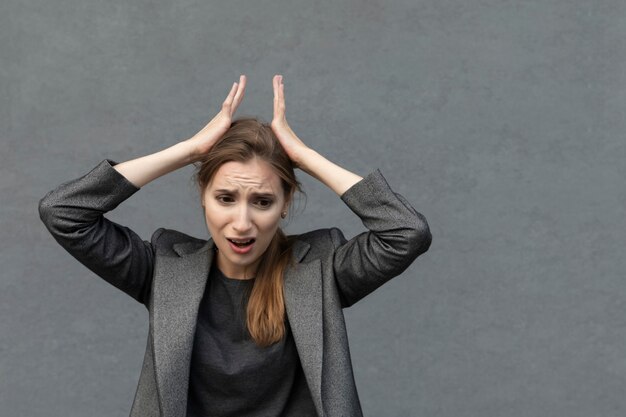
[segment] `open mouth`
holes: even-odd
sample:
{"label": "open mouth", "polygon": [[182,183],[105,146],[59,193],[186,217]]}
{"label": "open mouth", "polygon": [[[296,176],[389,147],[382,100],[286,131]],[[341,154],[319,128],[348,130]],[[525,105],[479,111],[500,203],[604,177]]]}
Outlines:
{"label": "open mouth", "polygon": [[251,245],[251,244],[255,242],[256,239],[253,238],[244,240],[236,239],[231,239],[227,238],[230,242],[237,246],[237,247],[244,248]]}

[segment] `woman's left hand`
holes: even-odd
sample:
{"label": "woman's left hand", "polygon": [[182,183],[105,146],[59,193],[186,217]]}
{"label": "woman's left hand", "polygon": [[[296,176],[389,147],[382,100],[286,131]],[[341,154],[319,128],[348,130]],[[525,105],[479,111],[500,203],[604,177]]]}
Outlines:
{"label": "woman's left hand", "polygon": [[285,151],[296,167],[301,168],[301,159],[304,153],[310,149],[300,140],[287,123],[285,115],[284,85],[282,82],[282,75],[275,75],[273,79],[274,99],[274,115],[271,123],[271,127]]}
{"label": "woman's left hand", "polygon": [[273,79],[274,91],[274,117],[271,123],[271,127],[276,136],[295,166],[322,182],[340,196],[352,186],[363,178],[335,164],[304,144],[295,134],[288,125],[285,116],[284,86],[282,83],[282,75],[275,75]]}

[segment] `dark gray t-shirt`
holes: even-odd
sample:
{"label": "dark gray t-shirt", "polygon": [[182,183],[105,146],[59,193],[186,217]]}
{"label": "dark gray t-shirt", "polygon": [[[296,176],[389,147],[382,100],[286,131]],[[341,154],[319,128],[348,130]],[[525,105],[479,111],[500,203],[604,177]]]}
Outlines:
{"label": "dark gray t-shirt", "polygon": [[286,321],[286,337],[271,346],[263,348],[256,345],[249,335],[245,321],[247,301],[255,279],[241,280],[226,277],[213,263],[203,298],[200,305],[191,362],[187,412],[187,417],[217,417],[296,416],[300,417],[317,416],[302,369],[288,321]]}

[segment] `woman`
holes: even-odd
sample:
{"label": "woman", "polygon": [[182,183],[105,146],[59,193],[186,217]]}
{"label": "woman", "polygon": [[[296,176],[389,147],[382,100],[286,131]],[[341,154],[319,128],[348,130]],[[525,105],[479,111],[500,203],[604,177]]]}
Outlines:
{"label": "woman", "polygon": [[[394,193],[378,169],[363,178],[325,159],[302,142],[286,123],[283,76],[274,76],[274,116],[270,126],[251,119],[231,120],[244,95],[246,80],[244,75],[234,84],[219,113],[194,137],[156,153],[121,163],[106,159],[84,176],[65,183],[48,193],[39,203],[40,217],[53,236],[70,254],[102,278],[144,304],[149,311],[150,327],[144,361],[130,416],[361,416],[362,412],[354,380],[342,308],[349,307],[404,270],[431,245],[431,235],[426,220],[400,194]],[[150,181],[191,163],[197,166],[196,178],[210,238],[206,241],[163,227],[154,232],[150,242],[142,240],[134,231],[102,217]],[[293,167],[299,168],[331,188],[362,221],[368,230],[348,241],[336,227],[286,237],[279,227],[299,186]]]}

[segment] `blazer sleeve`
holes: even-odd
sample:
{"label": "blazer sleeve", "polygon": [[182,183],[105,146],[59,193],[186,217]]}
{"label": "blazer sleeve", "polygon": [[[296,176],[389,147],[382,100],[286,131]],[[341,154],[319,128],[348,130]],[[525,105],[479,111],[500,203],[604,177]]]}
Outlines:
{"label": "blazer sleeve", "polygon": [[417,257],[427,251],[433,239],[426,218],[414,209],[404,197],[392,190],[381,172],[377,169],[347,190],[341,197],[342,201],[357,215],[368,230],[347,241],[339,228],[329,228],[332,242],[335,248],[333,262],[334,274],[343,307],[349,307],[391,279],[406,270]]}
{"label": "blazer sleeve", "polygon": [[113,209],[140,189],[112,167],[118,163],[109,159],[105,159],[89,172],[81,177],[64,183],[46,194],[39,202],[39,212],[41,220],[57,242],[78,261],[99,276],[147,307],[152,281],[155,253],[155,243],[163,229],[159,229],[153,234],[151,242],[144,241],[133,231],[127,227],[106,219],[103,214]]}

